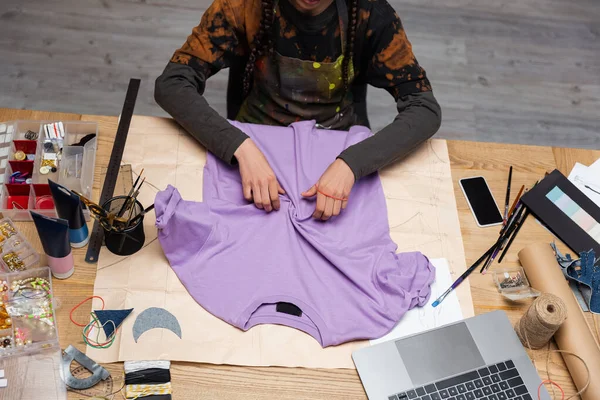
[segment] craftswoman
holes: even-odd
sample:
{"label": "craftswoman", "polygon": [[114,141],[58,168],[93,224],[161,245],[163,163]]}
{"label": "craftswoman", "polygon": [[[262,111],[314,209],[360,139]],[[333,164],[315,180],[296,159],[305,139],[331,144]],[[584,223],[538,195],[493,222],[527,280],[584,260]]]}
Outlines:
{"label": "craftswoman", "polygon": [[284,193],[266,158],[250,138],[211,108],[203,96],[206,80],[223,68],[230,68],[227,98],[228,118],[244,122],[286,126],[299,120],[316,120],[317,127],[336,130],[347,130],[354,125],[369,126],[366,103],[366,84],[389,91],[396,102],[398,114],[393,122],[373,136],[344,150],[330,165],[313,187],[302,194],[306,197],[317,196],[314,217],[325,220],[340,213],[345,206],[355,181],[406,155],[438,130],[441,122],[441,110],[433,94],[425,72],[417,62],[398,16],[387,0],[214,0],[183,46],[176,51],[162,74],[156,81],[155,96],[156,102],[213,154],[229,164],[238,163],[245,198],[267,212],[279,209],[279,195]]}

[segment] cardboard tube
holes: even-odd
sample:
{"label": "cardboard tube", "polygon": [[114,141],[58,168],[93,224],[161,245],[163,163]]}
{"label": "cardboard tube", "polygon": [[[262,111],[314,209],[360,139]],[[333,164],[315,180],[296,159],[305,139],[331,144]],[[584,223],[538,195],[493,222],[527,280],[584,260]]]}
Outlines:
{"label": "cardboard tube", "polygon": [[[591,380],[588,389],[580,396],[584,400],[600,400],[600,349],[586,322],[584,315],[571,290],[557,262],[552,249],[548,243],[538,243],[526,247],[519,252],[518,256],[532,286],[539,291],[556,295],[564,301],[567,311],[567,319],[558,330],[554,336],[559,349],[575,353],[583,359],[588,366]],[[578,390],[582,390],[588,379],[584,365],[574,357],[564,356],[565,363]]]}

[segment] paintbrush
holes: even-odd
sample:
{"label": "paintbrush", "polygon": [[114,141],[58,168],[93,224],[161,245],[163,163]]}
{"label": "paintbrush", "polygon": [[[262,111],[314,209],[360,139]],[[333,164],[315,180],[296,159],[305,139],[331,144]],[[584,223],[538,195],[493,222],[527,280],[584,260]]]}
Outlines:
{"label": "paintbrush", "polygon": [[484,253],[478,260],[457,279],[447,290],[432,303],[432,307],[437,307],[447,296],[449,294],[465,280],[477,267],[488,255],[492,253],[500,241],[500,237],[497,242]]}
{"label": "paintbrush", "polygon": [[506,246],[500,257],[497,263],[501,263],[512,243],[516,237],[519,231],[524,224],[530,212],[527,208],[519,220],[518,224]]}
{"label": "paintbrush", "polygon": [[137,185],[144,171],[144,168],[143,168],[133,184],[127,196],[126,195],[126,200],[121,207],[121,208],[117,214],[118,217],[122,217],[123,213],[128,209],[126,207],[129,203],[129,201],[131,197],[134,192]]}

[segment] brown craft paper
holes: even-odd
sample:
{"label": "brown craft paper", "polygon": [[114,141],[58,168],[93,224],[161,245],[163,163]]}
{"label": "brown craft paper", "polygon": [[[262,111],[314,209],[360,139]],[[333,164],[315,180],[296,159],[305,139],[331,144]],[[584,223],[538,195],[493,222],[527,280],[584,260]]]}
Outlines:
{"label": "brown craft paper", "polygon": [[[369,343],[361,341],[323,349],[314,338],[296,329],[278,325],[260,325],[244,332],[212,316],[193,300],[170,267],[156,238],[155,215],[153,211],[144,217],[146,240],[144,249],[129,257],[115,256],[103,247],[100,254],[93,295],[104,297],[107,309],[135,308],[117,333],[114,345],[107,349],[87,349],[87,355],[101,363],[129,360],[153,360],[160,359],[221,364],[323,368],[354,368],[351,356],[352,351]],[[387,204],[391,238],[398,244],[398,251],[420,251],[431,258],[447,258],[453,279],[457,278],[466,268],[460,229],[454,194],[447,146],[445,140],[431,140],[405,159],[380,173]],[[153,203],[155,194],[170,184],[178,188],[184,200],[201,201],[203,170],[207,152],[177,125],[168,119],[148,117],[133,117],[122,162],[131,165],[135,174],[145,169],[146,182],[138,198],[145,207]],[[136,316],[149,307],[162,307],[171,312],[181,324],[182,338],[165,329],[154,329],[143,334],[137,343],[133,340],[132,329]],[[474,315],[469,284],[464,282],[457,290],[463,316],[467,318]],[[100,307],[100,300],[94,299],[94,310]]]}
{"label": "brown craft paper", "polygon": [[[539,291],[556,295],[564,301],[567,309],[567,318],[556,333],[554,337],[559,348],[576,354],[584,360],[588,366],[591,379],[589,387],[580,397],[584,400],[600,400],[600,350],[586,322],[584,315],[559,267],[551,247],[545,243],[538,243],[526,247],[519,252],[518,256],[532,286]],[[580,391],[584,386],[588,378],[584,365],[574,357],[564,356],[564,360],[576,386]]]}

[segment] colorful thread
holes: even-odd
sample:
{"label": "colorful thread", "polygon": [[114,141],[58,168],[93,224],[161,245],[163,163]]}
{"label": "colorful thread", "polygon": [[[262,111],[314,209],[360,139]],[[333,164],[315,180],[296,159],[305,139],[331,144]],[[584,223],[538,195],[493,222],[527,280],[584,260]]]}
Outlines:
{"label": "colorful thread", "polygon": [[73,308],[70,312],[70,321],[77,326],[82,327],[84,327],[88,324],[81,324],[75,321],[74,322],[73,315],[74,311],[76,310],[82,305],[88,301],[92,299],[96,298],[100,299],[102,303],[102,307],[101,309],[103,310],[105,306],[105,303],[103,298],[99,296],[91,296],[85,299],[74,307]]}
{"label": "colorful thread", "polygon": [[[97,298],[101,300],[102,304],[101,310],[104,310],[105,306],[105,302],[103,298],[99,296],[90,296],[75,306],[70,312],[69,316],[72,323],[80,327],[83,327],[82,334],[83,341],[90,347],[98,349],[105,349],[111,347],[116,338],[117,328],[113,320],[106,321],[105,324],[101,324],[94,312],[90,312],[91,320],[88,324],[80,324],[73,319],[73,313],[82,305],[88,301]],[[113,334],[106,338],[107,342],[99,342],[100,333],[105,325],[110,323],[114,325]],[[95,339],[90,338],[90,334],[95,327],[97,331]]]}
{"label": "colorful thread", "polygon": [[[108,321],[102,326],[99,321],[93,312],[91,312],[92,321],[83,328],[82,335],[84,342],[89,346],[93,348],[105,349],[111,347],[114,342],[116,335],[117,330],[115,325],[113,321]],[[99,336],[102,329],[107,323],[112,323],[115,328],[112,335],[108,337],[106,342],[102,343],[99,342]],[[89,336],[90,333],[93,328],[97,328],[97,334],[95,340],[90,339]]]}
{"label": "colorful thread", "polygon": [[170,369],[170,361],[166,360],[159,360],[155,361],[124,361],[124,370],[126,374],[143,370],[156,368],[165,369]]}
{"label": "colorful thread", "polygon": [[158,395],[171,394],[171,382],[166,383],[158,385],[126,385],[125,392],[126,390],[126,398],[132,400],[142,397],[154,395]]}

